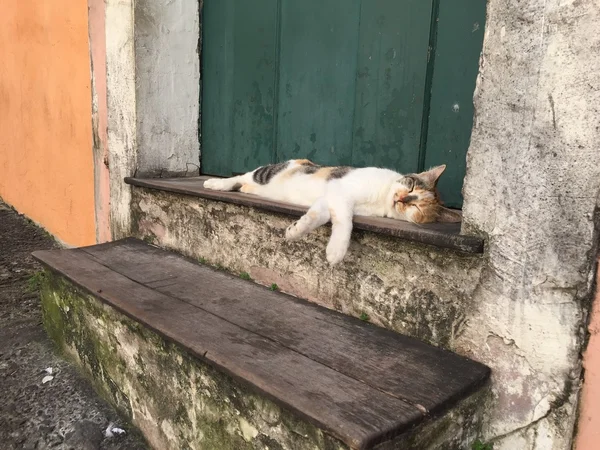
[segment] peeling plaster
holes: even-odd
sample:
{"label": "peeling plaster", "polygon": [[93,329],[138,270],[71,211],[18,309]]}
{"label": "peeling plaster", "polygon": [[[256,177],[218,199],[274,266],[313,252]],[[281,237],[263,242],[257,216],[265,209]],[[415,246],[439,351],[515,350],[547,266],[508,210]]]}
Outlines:
{"label": "peeling plaster", "polygon": [[112,235],[115,239],[129,235],[131,223],[130,210],[131,188],[123,183],[124,177],[138,175],[197,175],[200,158],[199,133],[198,129],[200,80],[200,58],[198,46],[200,31],[199,3],[182,0],[139,1],[127,0],[106,0],[106,43],[108,122],[108,136],[110,176],[111,221]]}

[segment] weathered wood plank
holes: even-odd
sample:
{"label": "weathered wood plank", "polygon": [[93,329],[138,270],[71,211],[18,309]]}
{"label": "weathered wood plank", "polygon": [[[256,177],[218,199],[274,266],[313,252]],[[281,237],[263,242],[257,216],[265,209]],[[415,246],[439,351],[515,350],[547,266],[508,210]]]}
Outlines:
{"label": "weathered wood plank", "polygon": [[[34,256],[51,270],[65,277],[74,284],[189,351],[196,356],[260,392],[341,440],[353,448],[369,448],[405,431],[423,419],[423,414],[415,407],[321,364],[270,339],[234,324],[196,306],[149,288],[95,261],[82,249],[34,252]],[[174,268],[170,266],[161,276]],[[120,247],[113,244],[113,250]]]}
{"label": "weathered wood plank", "polygon": [[[234,1],[234,21],[227,25],[233,29],[234,37],[234,52],[232,60],[226,62],[232,69],[234,74],[233,89],[233,102],[231,106],[221,102],[218,107],[233,107],[233,140],[231,152],[231,173],[244,173],[259,166],[272,163],[275,157],[274,128],[275,124],[276,96],[275,90],[277,71],[278,0],[254,0],[250,1]],[[221,155],[223,148],[207,148],[203,147],[202,155],[206,152]],[[204,84],[210,89],[210,84]]]}
{"label": "weathered wood plank", "polygon": [[208,174],[227,176],[231,175],[231,164],[233,160],[234,133],[232,133],[234,119],[233,113],[235,71],[233,65],[229,63],[234,59],[235,51],[235,37],[232,25],[235,19],[235,0],[221,0],[216,2],[207,2],[203,4],[202,16],[202,84],[201,129],[202,145],[201,162],[203,170]]}
{"label": "weathered wood plank", "polygon": [[279,102],[277,140],[277,160],[308,158],[322,165],[351,165],[352,141],[352,126],[354,109],[357,51],[359,36],[360,0],[304,0],[300,1],[285,1],[281,3],[282,13],[281,20]]}
{"label": "weathered wood plank", "polygon": [[[432,0],[405,0],[401,1],[371,0],[361,2],[356,95],[356,104],[354,112],[352,165],[358,167],[377,166],[409,172],[416,172],[418,168],[420,138],[426,88],[426,77],[432,4]],[[458,185],[451,188],[457,189]]]}
{"label": "weathered wood plank", "polygon": [[[411,241],[472,254],[479,254],[484,252],[484,241],[479,237],[460,234],[461,223],[439,223],[419,225],[400,220],[359,216],[354,216],[354,229],[369,231],[392,236]],[[223,192],[204,189],[203,184],[208,177],[198,177],[167,179],[144,179],[127,177],[124,181],[131,185],[170,192],[183,194],[240,205],[258,208],[264,210],[299,217],[306,212],[306,208],[287,203],[272,201],[248,194],[237,192]]]}
{"label": "weathered wood plank", "polygon": [[174,253],[152,247],[138,240],[130,239],[111,245],[105,244],[82,249],[107,267],[162,293],[185,301],[254,333],[274,341],[307,357],[376,389],[407,401],[432,414],[436,414],[450,407],[455,402],[477,389],[489,376],[489,370],[486,366],[460,356],[429,345],[415,339],[395,333],[293,297],[285,295],[192,262]]}

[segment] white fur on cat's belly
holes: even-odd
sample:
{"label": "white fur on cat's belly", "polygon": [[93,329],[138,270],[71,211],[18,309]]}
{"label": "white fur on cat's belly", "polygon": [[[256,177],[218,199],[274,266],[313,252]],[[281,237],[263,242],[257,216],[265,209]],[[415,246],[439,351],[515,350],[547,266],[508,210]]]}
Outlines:
{"label": "white fur on cat's belly", "polygon": [[292,203],[301,206],[310,207],[313,203],[326,194],[328,181],[321,179],[316,179],[310,175],[303,174],[299,174],[288,178],[277,176],[268,184],[259,186],[261,196],[277,201]]}
{"label": "white fur on cat's belly", "polygon": [[311,175],[299,174],[289,177],[282,175],[275,176],[271,182],[266,185],[258,185],[257,195],[277,201],[286,202],[308,207],[312,206],[315,201],[322,197],[328,197],[332,194],[350,199],[354,205],[354,215],[405,218],[393,209],[393,203],[388,197],[390,186],[402,176],[398,173],[387,169],[371,168],[354,169],[342,178],[329,181],[317,178]]}
{"label": "white fur on cat's belly", "polygon": [[[285,173],[276,175],[269,184],[263,185],[256,184],[252,178],[252,172],[239,176],[225,179],[209,179],[204,182],[204,187],[208,189],[225,191],[232,190],[235,185],[252,184],[254,193],[259,196],[273,200],[291,203],[301,206],[310,207],[321,197],[329,197],[329,194],[334,194],[338,197],[345,197],[352,201],[355,215],[386,217],[405,219],[403,215],[394,210],[393,203],[388,197],[390,187],[401,175],[388,169],[370,168],[354,169],[342,178],[329,181],[306,174],[298,174],[286,178]],[[290,167],[297,165],[293,162]]]}

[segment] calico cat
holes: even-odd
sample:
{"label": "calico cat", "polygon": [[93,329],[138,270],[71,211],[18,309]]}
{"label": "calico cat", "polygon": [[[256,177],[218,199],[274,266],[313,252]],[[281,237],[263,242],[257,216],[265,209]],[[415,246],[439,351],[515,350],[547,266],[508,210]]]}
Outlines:
{"label": "calico cat", "polygon": [[242,175],[224,179],[207,179],[203,186],[208,189],[226,191],[237,190],[273,200],[291,203],[309,208],[307,213],[287,228],[286,239],[296,240],[331,220],[332,232],[326,251],[327,259],[331,265],[339,263],[345,255],[350,242],[353,215],[385,217],[407,220],[418,224],[434,222],[457,222],[461,220],[460,214],[443,206],[436,187],[437,181],[447,166],[441,165],[421,173],[404,175],[391,170],[379,168],[323,167],[306,160],[291,160],[286,162],[264,166]]}

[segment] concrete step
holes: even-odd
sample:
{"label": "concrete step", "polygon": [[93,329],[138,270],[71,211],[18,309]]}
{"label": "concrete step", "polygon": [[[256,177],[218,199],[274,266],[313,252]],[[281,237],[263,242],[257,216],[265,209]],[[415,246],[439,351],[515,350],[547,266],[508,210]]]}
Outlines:
{"label": "concrete step", "polygon": [[483,240],[475,236],[461,234],[460,224],[432,224],[420,226],[397,220],[357,217],[349,250],[343,262],[333,268],[326,262],[325,251],[330,232],[330,227],[322,227],[299,241],[289,242],[284,239],[285,230],[305,209],[296,206],[267,201],[248,194],[210,191],[203,188],[203,177],[179,179],[126,179],[132,186],[132,223],[125,233],[238,273],[247,273],[256,281],[267,286],[274,283],[283,291],[355,317],[367,317],[375,324],[463,354],[469,354],[469,349],[457,347],[455,342],[476,305],[472,304],[473,294],[481,278],[484,265]]}
{"label": "concrete step", "polygon": [[59,346],[88,372],[98,389],[127,414],[155,449],[201,448],[237,449],[252,448],[354,448],[451,449],[467,448],[476,437],[483,391],[490,370],[482,364],[413,339],[230,275],[134,239],[78,249],[35,252],[34,256],[47,267],[41,295],[46,329]]}

